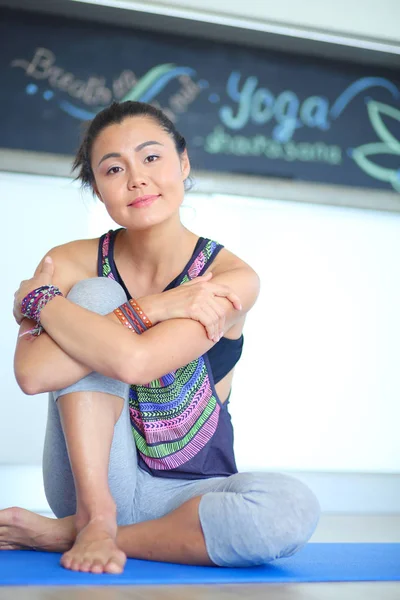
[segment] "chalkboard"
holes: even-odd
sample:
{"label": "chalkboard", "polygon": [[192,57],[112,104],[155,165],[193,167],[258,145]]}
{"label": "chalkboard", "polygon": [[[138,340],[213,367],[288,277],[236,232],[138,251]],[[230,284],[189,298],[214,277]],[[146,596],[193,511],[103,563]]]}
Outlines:
{"label": "chalkboard", "polygon": [[400,191],[400,71],[287,54],[230,44],[93,23],[41,14],[2,9],[0,26],[1,52],[0,147],[72,155],[78,147],[83,123],[112,101],[138,100],[152,103],[162,108],[175,123],[187,140],[192,164],[197,169],[375,188]]}

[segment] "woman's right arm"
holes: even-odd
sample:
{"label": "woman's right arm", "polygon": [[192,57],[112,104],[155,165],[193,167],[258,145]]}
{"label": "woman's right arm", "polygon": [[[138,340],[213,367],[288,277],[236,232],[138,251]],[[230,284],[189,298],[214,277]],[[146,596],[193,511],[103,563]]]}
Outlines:
{"label": "woman's right arm", "polygon": [[[18,338],[14,358],[14,371],[17,383],[25,394],[33,395],[45,392],[58,390],[73,384],[87,375],[91,370],[66,354],[44,331],[39,337],[22,336]],[[23,319],[18,334],[24,333],[36,325],[34,321]]]}
{"label": "woman's right arm", "polygon": [[[14,372],[18,384],[24,393],[31,395],[61,389],[70,385],[81,379],[89,373],[90,369],[77,361],[64,352],[47,333],[43,332],[39,337],[33,337],[26,335],[18,337],[14,357]],[[88,276],[74,259],[74,245],[78,245],[79,241],[54,248],[50,251],[55,267],[53,282],[62,292],[66,296],[75,283]],[[35,322],[25,318],[20,325],[19,336],[35,326]],[[36,270],[35,275],[41,270],[43,259]]]}

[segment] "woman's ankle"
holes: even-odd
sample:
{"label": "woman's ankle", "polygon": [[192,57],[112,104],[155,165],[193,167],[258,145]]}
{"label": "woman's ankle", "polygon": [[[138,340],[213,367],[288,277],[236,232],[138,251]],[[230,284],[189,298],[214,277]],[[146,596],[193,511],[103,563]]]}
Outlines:
{"label": "woman's ankle", "polygon": [[75,524],[78,532],[80,531],[89,524],[97,525],[101,528],[113,530],[117,528],[116,518],[117,512],[115,503],[113,502],[105,502],[99,503],[99,502],[78,506],[75,518]]}

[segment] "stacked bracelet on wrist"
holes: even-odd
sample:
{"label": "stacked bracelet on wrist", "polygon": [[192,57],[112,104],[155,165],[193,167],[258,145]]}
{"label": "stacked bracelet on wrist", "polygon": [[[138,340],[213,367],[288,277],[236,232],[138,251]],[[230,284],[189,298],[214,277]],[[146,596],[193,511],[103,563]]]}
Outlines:
{"label": "stacked bracelet on wrist", "polygon": [[62,292],[60,291],[58,287],[51,285],[44,285],[34,290],[24,297],[21,304],[21,314],[28,318],[37,322],[37,326],[21,335],[30,334],[36,336],[40,335],[42,333],[43,329],[40,323],[40,315],[41,311],[48,302],[57,296],[63,296]]}
{"label": "stacked bracelet on wrist", "polygon": [[129,303],[125,303],[116,309],[115,308],[114,312],[122,324],[139,334],[153,326],[150,320],[145,314],[141,308],[134,299],[130,299]]}

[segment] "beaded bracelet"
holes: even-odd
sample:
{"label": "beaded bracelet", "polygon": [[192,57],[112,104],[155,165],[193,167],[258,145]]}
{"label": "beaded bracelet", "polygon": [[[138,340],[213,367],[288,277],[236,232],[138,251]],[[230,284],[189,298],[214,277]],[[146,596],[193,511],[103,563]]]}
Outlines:
{"label": "beaded bracelet", "polygon": [[122,324],[139,334],[143,332],[143,329],[139,325],[139,323],[130,309],[129,305],[126,303],[119,307],[114,310],[114,312]]}
{"label": "beaded bracelet", "polygon": [[116,309],[115,308],[114,312],[122,324],[139,334],[153,326],[149,318],[145,315],[143,311],[134,299],[130,299],[129,304],[125,303]]}
{"label": "beaded bracelet", "polygon": [[44,285],[37,288],[24,297],[21,303],[21,314],[28,318],[37,322],[37,327],[27,331],[19,336],[20,337],[29,334],[36,336],[41,335],[43,328],[40,323],[40,315],[41,311],[48,302],[57,296],[63,296],[62,292],[60,291],[58,287],[51,285]]}
{"label": "beaded bracelet", "polygon": [[135,313],[137,318],[141,321],[144,330],[149,328],[153,326],[152,322],[150,320],[145,314],[141,308],[137,303],[135,299],[132,299],[128,301],[130,305],[133,309]]}

